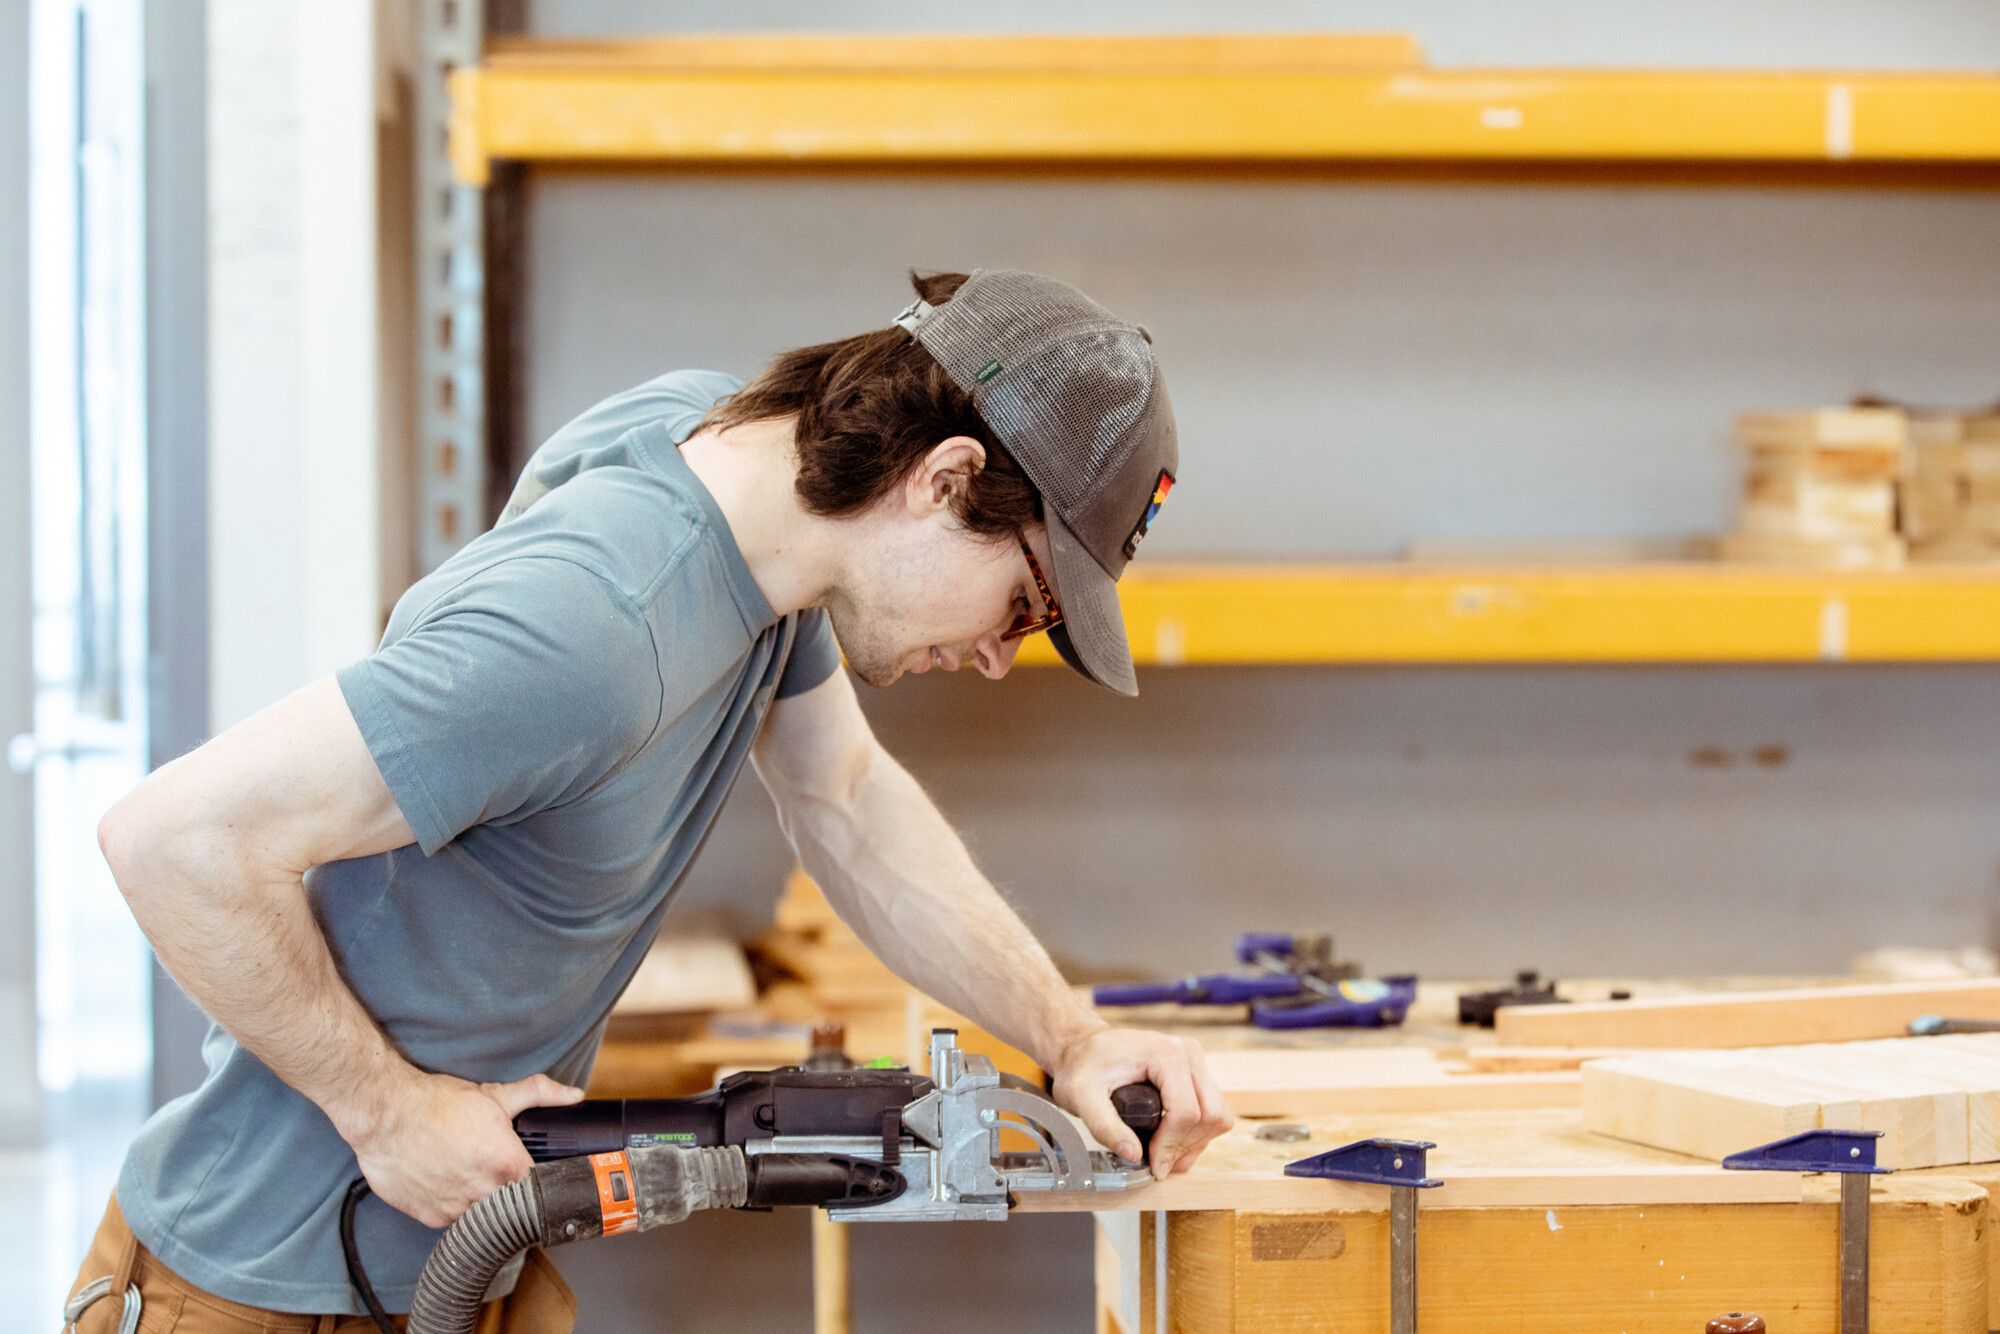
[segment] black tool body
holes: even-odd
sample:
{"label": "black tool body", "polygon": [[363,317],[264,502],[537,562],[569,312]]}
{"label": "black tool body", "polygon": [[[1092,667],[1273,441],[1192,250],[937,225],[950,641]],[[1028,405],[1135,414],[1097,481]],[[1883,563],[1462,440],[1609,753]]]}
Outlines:
{"label": "black tool body", "polygon": [[[885,1113],[897,1113],[932,1090],[931,1080],[901,1067],[822,1071],[787,1069],[740,1072],[700,1095],[671,1099],[590,1100],[564,1107],[531,1108],[515,1117],[515,1129],[534,1161],[541,1162],[654,1145],[713,1147],[781,1136],[881,1136]],[[1164,1115],[1158,1088],[1142,1083],[1120,1087],[1111,1094],[1114,1108],[1146,1150]]]}
{"label": "black tool body", "polygon": [[902,1068],[815,1071],[789,1069],[739,1072],[703,1094],[673,1099],[590,1100],[565,1107],[532,1108],[515,1117],[515,1129],[533,1159],[538,1162],[651,1145],[708,1147],[782,1136],[880,1136],[885,1112],[897,1112],[933,1089],[930,1079]]}

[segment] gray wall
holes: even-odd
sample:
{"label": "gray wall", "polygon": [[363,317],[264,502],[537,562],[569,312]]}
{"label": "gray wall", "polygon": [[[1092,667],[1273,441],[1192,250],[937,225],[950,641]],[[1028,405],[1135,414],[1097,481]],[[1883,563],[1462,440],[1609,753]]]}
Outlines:
{"label": "gray wall", "polygon": [[[1148,557],[1382,557],[1423,536],[1682,536],[1728,525],[1738,464],[1725,443],[1730,415],[1747,406],[1835,401],[1864,390],[1942,402],[1985,402],[2000,388],[2000,195],[1970,192],[1049,178],[545,175],[532,188],[527,380],[530,429],[538,438],[598,396],[675,365],[751,372],[774,350],[882,323],[904,301],[900,267],[1014,264],[1063,274],[1155,331],[1184,429],[1182,486],[1148,543]],[[1942,944],[1985,939],[2000,847],[1992,816],[2000,763],[1989,728],[2000,672],[1909,670],[1420,671],[1153,671],[1137,704],[1098,697],[1043,671],[1005,683],[912,681],[866,701],[901,756],[938,791],[1059,954],[1085,968],[1182,968],[1219,960],[1233,929],[1327,923],[1375,965],[1491,974],[1528,961],[1563,970],[1838,969],[1852,950],[1892,940]],[[705,857],[689,896],[760,914],[786,858],[760,794],[749,791]],[[1783,769],[1692,769],[1689,751],[1771,744],[1794,756]],[[1031,829],[1064,851],[1053,863],[1015,857]]]}
{"label": "gray wall", "polygon": [[907,301],[904,267],[1014,266],[1058,273],[1152,330],[1173,391],[1183,444],[1182,484],[1147,544],[1148,557],[1383,557],[1424,536],[1676,536],[1728,525],[1739,465],[1725,444],[1731,414],[1748,406],[1839,401],[1862,389],[1926,401],[1983,402],[1999,391],[2000,194],[1245,181],[628,175],[544,177],[533,191],[528,431],[539,440],[594,399],[668,367],[702,364],[749,374],[776,350],[884,324]]}
{"label": "gray wall", "polygon": [[547,35],[583,36],[766,29],[884,31],[1238,31],[1271,30],[1394,31],[1416,35],[1433,64],[1646,66],[1650,65],[1893,68],[1991,68],[2000,49],[2000,10],[1982,0],[1662,0],[1615,4],[1586,0],[1298,0],[1022,0],[1003,6],[948,4],[932,0],[847,0],[835,7],[818,0],[526,0],[530,30]]}
{"label": "gray wall", "polygon": [[[16,734],[33,731],[32,694],[29,502],[27,284],[28,0],[0,0],[0,746]],[[0,1145],[32,1141],[39,1135],[39,1090],[35,1060],[33,823],[31,780],[0,764]]]}

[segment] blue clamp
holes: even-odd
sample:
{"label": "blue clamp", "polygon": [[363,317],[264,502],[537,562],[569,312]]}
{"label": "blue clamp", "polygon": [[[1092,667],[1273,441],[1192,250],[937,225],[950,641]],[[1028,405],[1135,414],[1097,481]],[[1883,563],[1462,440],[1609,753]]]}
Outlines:
{"label": "blue clamp", "polygon": [[1426,1177],[1426,1150],[1435,1147],[1434,1143],[1389,1139],[1370,1139],[1356,1142],[1287,1164],[1283,1171],[1287,1176],[1343,1180],[1397,1187],[1433,1188],[1443,1185],[1442,1180]]}
{"label": "blue clamp", "polygon": [[1787,1171],[1806,1173],[1887,1174],[1893,1170],[1876,1165],[1876,1141],[1884,1132],[1820,1129],[1791,1136],[1725,1157],[1721,1165],[1728,1169]]}
{"label": "blue clamp", "polygon": [[1239,935],[1236,942],[1236,957],[1239,962],[1248,964],[1257,962],[1260,952],[1287,958],[1294,952],[1294,938],[1290,933],[1246,932]]}

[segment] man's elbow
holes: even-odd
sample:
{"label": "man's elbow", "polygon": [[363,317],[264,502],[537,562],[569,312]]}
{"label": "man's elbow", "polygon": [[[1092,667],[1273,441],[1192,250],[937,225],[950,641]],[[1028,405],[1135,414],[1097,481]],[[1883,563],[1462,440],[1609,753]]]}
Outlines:
{"label": "man's elbow", "polygon": [[97,844],[118,888],[136,912],[151,887],[159,883],[176,855],[175,842],[186,833],[168,819],[156,792],[157,774],[110,807],[97,825]]}
{"label": "man's elbow", "polygon": [[141,879],[140,869],[151,838],[148,817],[136,791],[114,803],[99,821],[96,832],[98,847],[119,888],[129,898]]}

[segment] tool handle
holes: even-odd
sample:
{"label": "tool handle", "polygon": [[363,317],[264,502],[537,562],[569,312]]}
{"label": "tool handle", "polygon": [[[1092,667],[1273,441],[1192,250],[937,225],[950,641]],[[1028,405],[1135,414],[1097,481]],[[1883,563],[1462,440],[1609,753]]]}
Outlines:
{"label": "tool handle", "polygon": [[1103,1006],[1131,1006],[1172,1003],[1182,1000],[1182,985],[1180,981],[1124,984],[1107,984],[1094,987],[1092,995],[1093,1004]]}
{"label": "tool handle", "polygon": [[1209,1002],[1218,1005],[1241,1004],[1256,1000],[1288,997],[1298,995],[1302,988],[1298,977],[1288,972],[1247,977],[1239,977],[1227,975],[1206,979]]}
{"label": "tool handle", "polygon": [[1115,1111],[1126,1126],[1132,1130],[1139,1141],[1141,1150],[1140,1160],[1144,1161],[1154,1134],[1161,1124],[1164,1113],[1163,1101],[1157,1087],[1148,1081],[1123,1086],[1113,1091],[1110,1096]]}

